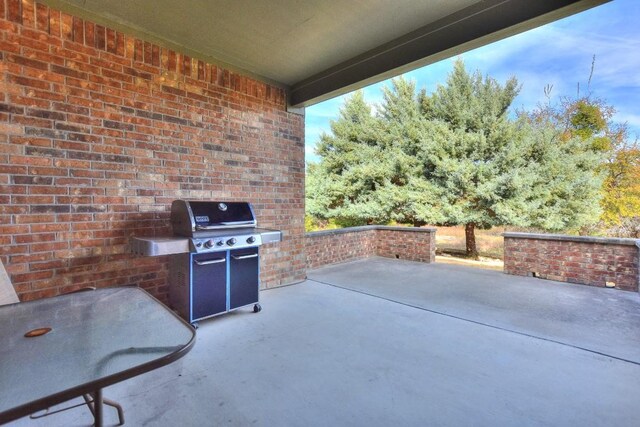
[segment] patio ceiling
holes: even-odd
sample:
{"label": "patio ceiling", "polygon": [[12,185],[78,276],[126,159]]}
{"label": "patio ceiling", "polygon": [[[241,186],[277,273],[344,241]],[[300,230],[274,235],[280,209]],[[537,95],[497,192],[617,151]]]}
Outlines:
{"label": "patio ceiling", "polygon": [[136,0],[43,0],[50,6],[119,30],[128,32],[196,57],[286,88],[291,106],[304,107],[390,77],[607,2],[608,0],[405,0],[400,1],[380,0],[280,0],[266,1],[244,0],[155,0],[151,2]]}

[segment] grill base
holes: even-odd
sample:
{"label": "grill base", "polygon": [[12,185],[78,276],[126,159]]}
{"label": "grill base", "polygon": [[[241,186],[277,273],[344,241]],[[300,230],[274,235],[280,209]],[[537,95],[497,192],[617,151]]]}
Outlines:
{"label": "grill base", "polygon": [[254,312],[259,311],[259,266],[258,247],[251,247],[203,254],[190,253],[186,254],[178,254],[171,257],[169,266],[170,270],[169,299],[170,305],[186,320],[192,324],[200,320],[226,313],[240,308],[254,304]]}

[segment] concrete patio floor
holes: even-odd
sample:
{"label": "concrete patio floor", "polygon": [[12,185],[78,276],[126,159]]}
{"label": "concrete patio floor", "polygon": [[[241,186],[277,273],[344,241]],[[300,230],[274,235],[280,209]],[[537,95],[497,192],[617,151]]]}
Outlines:
{"label": "concrete patio floor", "polygon": [[[640,423],[640,295],[633,293],[510,276],[497,272],[452,265],[426,264],[379,258],[372,258],[310,271],[306,283],[261,292],[262,313],[254,314],[247,309],[201,323],[194,349],[177,363],[105,389],[105,395],[123,404],[127,426],[215,426],[220,425],[307,426],[634,426]],[[36,421],[21,419],[13,425],[90,425],[91,418],[87,408],[79,408]],[[115,411],[106,407],[106,424],[115,425]]]}

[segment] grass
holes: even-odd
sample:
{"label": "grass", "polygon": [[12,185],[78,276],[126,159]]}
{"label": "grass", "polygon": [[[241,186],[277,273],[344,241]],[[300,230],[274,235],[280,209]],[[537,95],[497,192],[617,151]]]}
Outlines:
{"label": "grass", "polygon": [[[504,242],[501,234],[505,231],[504,227],[496,227],[489,230],[476,230],[475,234],[478,251],[480,256],[491,258],[503,259],[504,251]],[[463,226],[458,226],[454,227],[437,227],[436,240],[436,245],[439,251],[452,254],[463,253],[466,248],[465,231]]]}

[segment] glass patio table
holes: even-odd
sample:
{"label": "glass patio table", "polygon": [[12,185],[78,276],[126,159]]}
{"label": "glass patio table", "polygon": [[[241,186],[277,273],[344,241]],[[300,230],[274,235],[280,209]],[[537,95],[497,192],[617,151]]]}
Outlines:
{"label": "glass patio table", "polygon": [[171,363],[188,353],[195,341],[195,329],[146,292],[136,287],[122,287],[75,293],[23,303],[0,306],[0,424],[11,421],[77,397],[91,394],[94,400],[89,406],[94,414],[96,426],[102,426],[102,388]]}

